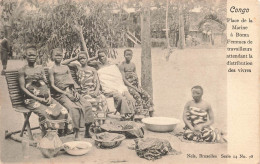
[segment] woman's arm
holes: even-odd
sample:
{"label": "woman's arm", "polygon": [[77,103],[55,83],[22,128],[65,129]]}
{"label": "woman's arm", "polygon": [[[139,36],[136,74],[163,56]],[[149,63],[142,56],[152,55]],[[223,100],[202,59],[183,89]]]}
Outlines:
{"label": "woman's arm", "polygon": [[188,126],[190,130],[194,131],[194,127],[192,126],[190,122],[187,118],[187,115],[186,114],[188,110],[190,105],[189,106],[190,103],[189,102],[185,105],[183,115],[183,120],[186,126],[187,125]]}
{"label": "woman's arm", "polygon": [[126,86],[128,86],[132,88],[137,89],[137,88],[127,81],[125,77],[124,67],[122,63],[119,67],[119,69],[122,75],[123,80]]}
{"label": "woman's arm", "polygon": [[96,90],[94,91],[98,92],[100,89],[100,82],[98,77],[97,72],[94,68],[93,70],[94,74],[94,79],[97,83]]}
{"label": "woman's arm", "polygon": [[136,73],[136,68],[135,64],[131,62],[133,66],[133,72]]}
{"label": "woman's arm", "polygon": [[76,55],[76,57],[64,60],[60,63],[63,65],[68,65],[74,67],[76,67],[77,64],[75,63],[70,63],[77,60],[78,60],[78,55]]}
{"label": "woman's arm", "polygon": [[99,59],[98,58],[97,54],[96,56],[93,57],[88,59],[88,62],[95,60]]}
{"label": "woman's arm", "polygon": [[207,110],[209,118],[208,121],[200,125],[203,127],[206,127],[212,125],[214,122],[214,116],[213,111],[210,105],[209,105]]}
{"label": "woman's arm", "polygon": [[[47,86],[48,82],[48,81],[45,75],[45,72],[43,67],[42,69],[42,73],[44,81],[46,84]],[[51,97],[50,88],[48,91],[49,98],[51,99]]]}
{"label": "woman's arm", "polygon": [[42,103],[46,102],[45,101],[45,99],[41,98],[38,97],[33,94],[28,90],[25,88],[25,83],[24,70],[22,69],[18,71],[18,77],[19,75],[18,79],[21,90],[27,95],[36,100]]}

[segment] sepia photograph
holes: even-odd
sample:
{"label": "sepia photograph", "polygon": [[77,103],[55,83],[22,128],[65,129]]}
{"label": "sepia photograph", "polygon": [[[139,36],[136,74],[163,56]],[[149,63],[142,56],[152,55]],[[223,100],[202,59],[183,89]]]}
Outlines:
{"label": "sepia photograph", "polygon": [[140,163],[225,163],[229,157],[228,146],[227,67],[226,63],[227,37],[227,0],[222,0],[0,0],[1,59],[0,94],[1,119],[0,129],[1,139],[1,162],[8,163]]}

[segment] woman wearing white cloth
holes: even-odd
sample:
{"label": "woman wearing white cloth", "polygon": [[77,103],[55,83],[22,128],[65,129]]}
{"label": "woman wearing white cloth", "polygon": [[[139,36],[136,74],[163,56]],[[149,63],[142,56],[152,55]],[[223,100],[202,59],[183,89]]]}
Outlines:
{"label": "woman wearing white cloth", "polygon": [[122,119],[123,119],[127,116],[133,118],[135,109],[135,101],[128,91],[128,90],[124,83],[122,75],[117,65],[109,63],[107,59],[107,55],[105,50],[99,50],[98,53],[98,58],[99,62],[91,62],[87,63],[90,65],[94,65],[96,66],[98,70],[98,74],[102,91],[106,97],[114,97],[114,101],[115,107],[120,114]]}

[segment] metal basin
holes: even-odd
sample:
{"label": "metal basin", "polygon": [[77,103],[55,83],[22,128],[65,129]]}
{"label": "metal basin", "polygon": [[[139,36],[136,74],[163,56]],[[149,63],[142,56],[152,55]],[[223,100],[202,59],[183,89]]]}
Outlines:
{"label": "metal basin", "polygon": [[64,148],[64,149],[68,154],[77,156],[79,155],[83,155],[87,153],[91,150],[92,146],[92,144],[88,142],[82,141],[70,141],[72,142],[67,142],[63,144]]}
{"label": "metal basin", "polygon": [[180,120],[175,118],[163,117],[149,117],[151,118],[146,118],[142,119],[142,121],[145,125],[146,128],[151,131],[158,132],[169,132],[173,131],[176,127],[179,122],[180,124]]}

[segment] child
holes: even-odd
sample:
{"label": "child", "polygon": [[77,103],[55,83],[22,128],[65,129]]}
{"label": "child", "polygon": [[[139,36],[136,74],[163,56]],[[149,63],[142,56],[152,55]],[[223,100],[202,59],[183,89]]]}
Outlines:
{"label": "child", "polygon": [[222,142],[224,141],[222,137],[221,138],[221,134],[217,129],[213,130],[211,126],[214,122],[214,118],[212,109],[210,104],[203,100],[202,101],[203,89],[201,86],[195,86],[191,88],[193,100],[187,102],[187,103],[184,108],[183,116],[183,120],[185,124],[184,130],[184,139],[196,141],[201,142],[205,141],[208,142]]}
{"label": "child", "polygon": [[[96,69],[87,65],[88,60],[87,56],[87,52],[81,51],[77,57],[63,61],[62,64],[72,67],[76,68],[77,74],[76,72],[77,77],[77,81],[79,85],[81,90],[80,92],[83,97],[89,101],[92,105],[92,110],[94,107],[96,112],[96,110],[103,111],[107,111],[107,105],[105,96],[101,93],[100,88],[100,84],[97,73]],[[80,64],[76,63],[71,63],[76,60],[78,60]]]}
{"label": "child", "polygon": [[124,52],[125,61],[123,61],[119,67],[123,77],[123,80],[128,89],[129,92],[133,97],[136,101],[135,105],[136,107],[137,113],[139,113],[142,111],[140,110],[147,109],[149,112],[149,114],[152,118],[154,112],[152,99],[148,93],[139,85],[138,77],[136,71],[136,67],[134,63],[132,62],[131,61],[133,53],[131,49],[126,49]]}
{"label": "child", "polygon": [[75,88],[74,81],[72,77],[69,69],[67,66],[61,65],[61,61],[63,56],[63,52],[61,48],[57,48],[53,50],[52,55],[55,62],[55,65],[50,69],[49,70],[49,76],[51,85],[56,92],[55,97],[56,100],[69,110],[69,114],[71,115],[74,127],[75,136],[75,140],[79,140],[79,130],[80,128],[85,126],[86,128],[85,137],[90,137],[89,130],[89,129],[91,125],[94,120],[94,117],[92,112],[92,108],[91,104],[87,101],[83,97],[79,95]]}

